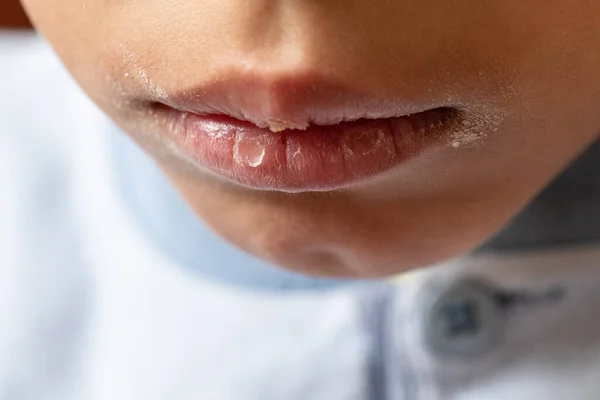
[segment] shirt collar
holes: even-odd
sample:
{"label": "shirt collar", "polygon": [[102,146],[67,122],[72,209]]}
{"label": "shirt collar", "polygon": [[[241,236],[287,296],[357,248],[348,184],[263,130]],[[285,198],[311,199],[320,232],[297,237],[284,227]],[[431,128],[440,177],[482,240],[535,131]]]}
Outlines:
{"label": "shirt collar", "polygon": [[522,251],[539,251],[555,249],[565,249],[590,243],[596,243],[600,241],[600,140],[591,146],[565,170],[498,234],[480,249],[480,252],[500,253]]}

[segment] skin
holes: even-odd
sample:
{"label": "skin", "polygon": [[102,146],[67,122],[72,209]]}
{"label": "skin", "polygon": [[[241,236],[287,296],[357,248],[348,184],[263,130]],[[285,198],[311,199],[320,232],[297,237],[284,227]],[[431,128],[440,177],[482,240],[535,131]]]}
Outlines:
{"label": "skin", "polygon": [[[468,252],[491,236],[561,170],[597,138],[600,125],[600,3],[586,0],[477,1],[407,0],[300,1],[184,0],[177,1],[23,0],[34,25],[46,36],[75,78],[97,104],[156,159],[197,214],[218,233],[246,251],[290,269],[317,275],[365,277],[385,276],[433,264]],[[371,95],[437,106],[449,104],[460,111],[473,129],[464,128],[465,136],[452,138],[380,178],[335,192],[295,194],[250,190],[207,175],[172,150],[151,111],[148,100],[158,92],[177,93],[218,77],[220,67],[242,65],[261,76],[266,85],[277,85],[291,76],[315,74]],[[460,147],[450,145],[460,138]]]}

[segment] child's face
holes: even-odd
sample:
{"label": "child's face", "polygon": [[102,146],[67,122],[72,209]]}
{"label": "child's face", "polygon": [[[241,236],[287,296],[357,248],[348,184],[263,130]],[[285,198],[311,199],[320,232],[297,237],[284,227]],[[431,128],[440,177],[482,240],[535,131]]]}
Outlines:
{"label": "child's face", "polygon": [[[496,231],[545,184],[596,137],[600,122],[600,3],[582,0],[531,1],[363,0],[302,1],[230,0],[118,0],[23,0],[31,16],[88,94],[160,163],[195,211],[220,234],[244,249],[283,266],[309,273],[342,276],[379,276],[430,264],[472,249]],[[377,121],[341,124],[338,128],[311,127],[306,131],[260,130],[230,118],[215,117],[222,112],[274,130],[366,117]],[[438,127],[419,130],[414,127],[438,115],[428,109],[452,108]],[[392,120],[387,118],[424,111],[415,117]]]}

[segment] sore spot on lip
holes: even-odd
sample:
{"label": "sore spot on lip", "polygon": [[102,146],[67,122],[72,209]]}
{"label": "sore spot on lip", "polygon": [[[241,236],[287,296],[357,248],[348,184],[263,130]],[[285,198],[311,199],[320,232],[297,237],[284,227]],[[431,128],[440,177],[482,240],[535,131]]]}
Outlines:
{"label": "sore spot on lip", "polygon": [[268,127],[271,131],[275,133],[290,129],[305,130],[309,127],[307,123],[303,124],[299,124],[291,122],[274,119],[268,119],[267,122]]}
{"label": "sore spot on lip", "polygon": [[267,150],[266,148],[270,143],[264,140],[264,136],[245,135],[241,133],[236,136],[233,150],[234,160],[239,165],[247,165],[254,168],[259,167],[263,163]]}
{"label": "sore spot on lip", "polygon": [[249,166],[250,166],[255,168],[262,164],[266,151],[264,148],[259,152],[258,152],[253,156],[255,157],[248,157],[247,161]]}

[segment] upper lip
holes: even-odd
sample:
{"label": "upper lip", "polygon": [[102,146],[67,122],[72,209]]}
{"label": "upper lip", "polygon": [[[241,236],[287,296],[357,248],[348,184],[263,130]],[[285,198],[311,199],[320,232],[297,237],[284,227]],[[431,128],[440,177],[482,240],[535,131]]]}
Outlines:
{"label": "upper lip", "polygon": [[387,99],[312,73],[290,73],[268,74],[233,69],[221,73],[190,89],[167,94],[156,101],[177,110],[201,115],[222,114],[241,120],[247,121],[263,128],[270,128],[274,131],[286,129],[304,129],[311,125],[328,125],[361,119],[380,119],[397,117],[413,114],[435,108],[403,99]]}

